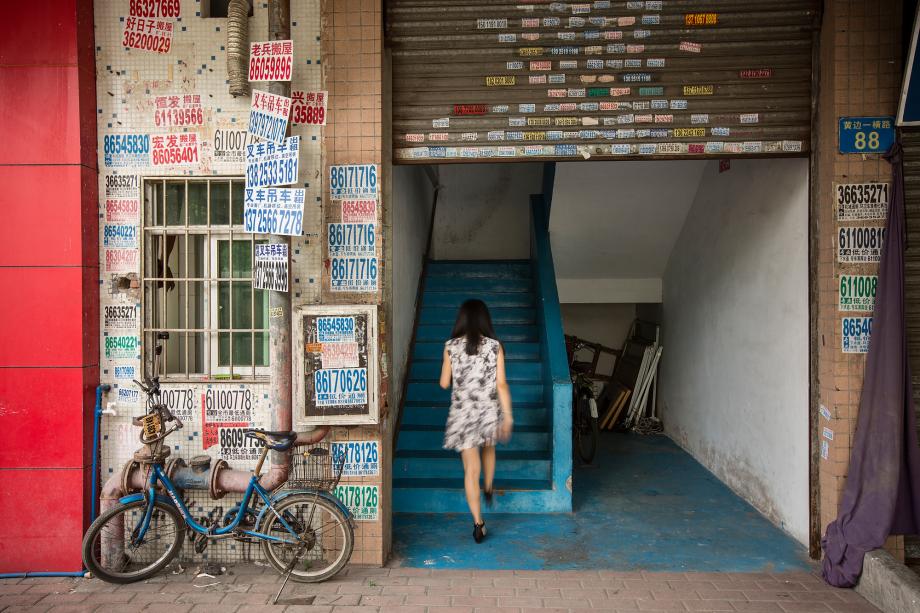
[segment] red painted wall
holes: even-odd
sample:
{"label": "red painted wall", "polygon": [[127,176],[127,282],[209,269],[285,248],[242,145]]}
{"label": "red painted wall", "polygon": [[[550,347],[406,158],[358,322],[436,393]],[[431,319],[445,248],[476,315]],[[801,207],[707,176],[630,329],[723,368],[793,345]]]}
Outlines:
{"label": "red painted wall", "polygon": [[[95,79],[92,0],[45,0],[9,3],[0,24],[0,124],[0,210],[3,216],[0,225],[0,519],[0,572],[81,570],[80,545],[88,517],[94,393],[98,381],[99,329],[98,293],[99,289]],[[12,490],[17,489],[29,498],[21,508]]]}

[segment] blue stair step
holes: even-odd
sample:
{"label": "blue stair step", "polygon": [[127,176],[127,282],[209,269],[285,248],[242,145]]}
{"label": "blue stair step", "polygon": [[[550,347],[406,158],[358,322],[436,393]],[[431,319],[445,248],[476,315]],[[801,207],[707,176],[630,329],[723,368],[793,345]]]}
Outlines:
{"label": "blue stair step", "polygon": [[436,261],[428,261],[427,275],[430,277],[443,276],[477,278],[532,278],[532,269],[529,261]]}
{"label": "blue stair step", "polygon": [[[437,450],[442,449],[444,436],[444,426],[403,425],[398,436],[398,451],[419,450]],[[551,437],[546,426],[517,426],[510,441],[502,444],[498,448],[506,450],[531,451],[541,451],[549,449]]]}
{"label": "blue stair step", "polygon": [[[536,324],[536,312],[534,308],[509,307],[496,307],[489,310],[494,325],[519,324]],[[426,307],[421,310],[419,321],[419,325],[446,324],[453,325],[457,315],[457,307]]]}
{"label": "blue stair step", "polygon": [[[503,344],[506,360],[539,360],[541,356],[540,349],[540,344],[536,342],[525,343],[519,342],[505,342]],[[417,360],[438,360],[443,359],[444,345],[444,340],[438,341],[421,342],[417,340],[415,345],[413,358]]]}
{"label": "blue stair step", "polygon": [[[435,451],[397,451],[394,462],[393,477],[418,479],[423,478],[454,479],[462,479],[463,473],[462,462],[458,453],[450,450],[439,450]],[[547,451],[534,452],[530,451],[514,451],[499,449],[496,453],[496,480],[501,481],[508,479],[543,480],[547,481],[551,479],[551,453]]]}
{"label": "blue stair step", "polygon": [[[507,342],[539,342],[539,331],[536,325],[497,325],[495,331],[500,341]],[[416,341],[439,341],[443,342],[450,338],[452,324],[436,324],[432,325],[417,325]]]}
{"label": "blue stair step", "polygon": [[483,291],[507,293],[514,292],[530,293],[532,289],[532,280],[528,278],[502,278],[482,277],[476,278],[448,276],[431,276],[426,279],[425,286],[425,293],[442,291],[447,292],[456,292]]}
{"label": "blue stair step", "polygon": [[[543,364],[537,361],[522,361],[506,360],[506,377],[509,382],[539,382],[542,376]],[[442,365],[442,360],[417,360],[412,363],[409,376],[411,381],[439,381]]]}
{"label": "blue stair step", "polygon": [[[450,398],[450,391],[442,389],[437,382],[410,382],[405,400],[414,402],[421,401],[427,401],[448,402]],[[510,383],[510,389],[513,402],[538,403],[543,400],[543,384]]]}
{"label": "blue stair step", "polygon": [[[433,488],[457,490],[462,493],[464,487],[463,478],[445,480],[436,478],[393,478],[393,488]],[[551,483],[547,480],[509,479],[496,479],[494,483],[494,489],[497,494],[501,495],[508,491],[523,490],[532,490],[547,489],[552,487]]]}
{"label": "blue stair step", "polygon": [[[449,407],[447,402],[439,404],[427,403],[410,403],[404,405],[401,421],[403,427],[418,425],[444,426],[446,423]],[[522,403],[515,402],[513,406],[514,426],[546,425],[550,424],[550,412],[542,405]]]}
{"label": "blue stair step", "polygon": [[470,290],[468,291],[454,292],[440,291],[424,292],[422,299],[422,307],[442,307],[452,309],[456,316],[456,311],[463,302],[469,299],[479,299],[486,303],[490,309],[509,307],[534,307],[534,298],[532,294],[527,292],[491,292],[480,290],[476,291]]}
{"label": "blue stair step", "polygon": [[[461,479],[449,480],[435,479],[414,479],[393,479],[393,503],[395,511],[405,513],[461,513],[465,514],[469,512]],[[502,479],[495,482],[496,494],[492,508],[483,506],[483,511],[486,515],[493,513],[550,513],[571,511],[570,495],[567,491],[561,492],[554,490],[550,480],[526,480]]]}

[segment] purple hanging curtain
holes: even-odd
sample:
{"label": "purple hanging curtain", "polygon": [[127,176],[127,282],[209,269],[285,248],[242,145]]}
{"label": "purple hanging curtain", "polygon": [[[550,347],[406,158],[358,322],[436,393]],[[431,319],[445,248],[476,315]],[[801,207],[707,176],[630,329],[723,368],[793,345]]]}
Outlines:
{"label": "purple hanging curtain", "polygon": [[839,587],[852,587],[859,580],[865,553],[882,546],[889,535],[920,533],[920,451],[917,440],[904,317],[904,252],[906,237],[904,202],[903,161],[901,145],[897,142],[885,157],[893,167],[892,197],[889,207],[887,229],[880,263],[876,302],[854,443],[851,454],[847,480],[837,519],[828,525],[822,544],[824,552],[823,576],[829,584]]}

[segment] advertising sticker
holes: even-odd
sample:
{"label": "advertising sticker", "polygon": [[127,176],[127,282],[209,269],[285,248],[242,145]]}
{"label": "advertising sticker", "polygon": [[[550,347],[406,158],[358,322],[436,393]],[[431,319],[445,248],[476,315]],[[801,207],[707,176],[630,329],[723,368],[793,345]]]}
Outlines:
{"label": "advertising sticker", "polygon": [[890,183],[835,183],[835,206],[838,221],[879,220],[886,220],[889,200]]}
{"label": "advertising sticker", "polygon": [[206,422],[252,422],[253,398],[252,390],[245,388],[221,388],[208,388],[202,396],[202,400],[204,408],[204,418]]}
{"label": "advertising sticker", "polygon": [[200,153],[197,133],[189,132],[190,133],[150,135],[152,148],[151,153],[152,165],[156,167],[197,165],[200,160]]}
{"label": "advertising sticker", "polygon": [[103,139],[104,151],[104,166],[117,168],[124,167],[138,167],[150,165],[151,147],[150,136],[146,134],[106,134]]}
{"label": "advertising sticker", "polygon": [[114,336],[108,335],[104,337],[104,348],[106,359],[112,359],[135,358],[139,352],[139,338],[135,335],[116,335]]}
{"label": "advertising sticker", "polygon": [[874,312],[878,280],[878,275],[841,275],[839,290],[839,311],[859,311]]}
{"label": "advertising sticker", "polygon": [[157,18],[180,18],[181,4],[180,0],[129,0],[129,15],[136,17]]}
{"label": "advertising sticker", "polygon": [[103,228],[103,246],[107,248],[117,248],[136,249],[138,245],[137,227],[134,225],[121,225],[105,224]]}
{"label": "advertising sticker", "polygon": [[260,90],[253,90],[252,96],[248,131],[252,134],[273,142],[281,143],[285,137],[292,99]]}
{"label": "advertising sticker", "polygon": [[138,271],[139,249],[130,249],[114,248],[114,249],[104,249],[105,268],[105,272],[110,273],[129,273]]}
{"label": "advertising sticker", "polygon": [[844,317],[841,322],[842,332],[842,353],[850,353],[863,354],[868,352],[873,317]]}
{"label": "advertising sticker", "polygon": [[342,200],[342,221],[345,223],[375,223],[377,218],[377,201],[374,199],[364,199],[360,200]]}
{"label": "advertising sticker", "polygon": [[344,455],[344,464],[342,472],[343,477],[377,476],[379,472],[379,441],[367,441],[332,442],[332,456],[336,465]]}
{"label": "advertising sticker", "polygon": [[138,318],[139,306],[135,304],[130,305],[109,305],[104,307],[104,328],[107,330],[131,330],[136,331],[138,328]]}
{"label": "advertising sticker", "polygon": [[882,247],[885,235],[885,229],[880,227],[864,226],[839,227],[838,240],[838,263],[878,263],[880,260]]}
{"label": "advertising sticker", "polygon": [[352,316],[345,317],[341,316],[316,317],[316,341],[321,344],[334,343],[355,342],[356,318]]}
{"label": "advertising sticker", "polygon": [[363,164],[361,165],[338,165],[330,166],[330,193],[332,200],[359,199],[367,198],[378,199],[377,164]]}
{"label": "advertising sticker", "polygon": [[366,224],[344,223],[329,223],[327,237],[328,252],[330,256],[373,256],[376,252],[375,224],[371,223]]}
{"label": "advertising sticker", "polygon": [[213,140],[213,162],[217,165],[240,165],[246,161],[247,146],[255,142],[256,137],[248,132],[248,130],[219,128],[214,131]]}
{"label": "advertising sticker", "polygon": [[322,368],[329,369],[356,368],[360,365],[359,357],[358,342],[346,342],[344,343],[331,343],[323,344],[320,351]]}
{"label": "advertising sticker", "polygon": [[248,78],[250,82],[287,81],[291,81],[293,61],[293,40],[282,40],[280,41],[256,42],[250,43],[250,56]]}
{"label": "advertising sticker", "polygon": [[260,440],[245,436],[244,430],[250,427],[249,424],[241,425],[227,425],[219,424],[216,429],[216,441],[219,446],[219,457],[224,460],[242,462],[257,461],[264,445]]}
{"label": "advertising sticker", "polygon": [[315,402],[317,407],[325,407],[363,405],[367,405],[367,368],[340,368],[336,369],[322,369],[315,372]]}
{"label": "advertising sticker", "polygon": [[175,25],[174,20],[152,19],[140,17],[129,16],[124,18],[124,26],[122,44],[125,48],[154,52],[160,54],[165,54],[170,51]]}
{"label": "advertising sticker", "polygon": [[378,288],[378,262],[376,257],[331,257],[331,290],[343,292],[376,292]]}
{"label": "advertising sticker", "polygon": [[118,387],[117,392],[117,404],[120,406],[131,406],[139,404],[141,398],[139,390],[133,387]]}
{"label": "advertising sticker", "polygon": [[309,92],[311,91],[292,91],[292,110],[291,121],[293,125],[326,125],[326,115],[328,95],[326,91]]}
{"label": "advertising sticker", "polygon": [[203,124],[203,109],[201,103],[201,96],[197,94],[184,94],[182,95],[175,95],[155,96],[154,101],[154,122],[157,127],[174,127],[199,126]]}
{"label": "advertising sticker", "polygon": [[335,496],[341,500],[349,509],[356,521],[375,521],[378,519],[379,497],[379,490],[377,485],[338,485],[335,490]]}
{"label": "advertising sticker", "polygon": [[137,223],[139,219],[139,193],[138,189],[139,179],[136,175],[106,175],[105,180],[105,191],[104,216],[105,222],[120,222]]}
{"label": "advertising sticker", "polygon": [[253,288],[258,289],[287,292],[289,285],[289,254],[288,245],[282,244],[255,244],[253,275],[252,282]]}
{"label": "advertising sticker", "polygon": [[244,231],[250,233],[267,233],[294,236],[302,235],[303,212],[305,197],[305,188],[259,188],[253,189],[246,187],[244,201]]}
{"label": "advertising sticker", "polygon": [[189,422],[193,417],[195,408],[194,403],[195,397],[192,388],[161,388],[161,398],[163,402],[172,413],[184,421]]}
{"label": "advertising sticker", "polygon": [[136,370],[136,366],[132,365],[118,365],[113,367],[113,374],[116,381],[130,381],[137,379]]}
{"label": "advertising sticker", "polygon": [[299,160],[300,136],[294,136],[284,140],[281,144],[273,142],[259,142],[251,143],[246,146],[246,187],[253,188],[287,185],[293,184],[297,182],[299,171]]}

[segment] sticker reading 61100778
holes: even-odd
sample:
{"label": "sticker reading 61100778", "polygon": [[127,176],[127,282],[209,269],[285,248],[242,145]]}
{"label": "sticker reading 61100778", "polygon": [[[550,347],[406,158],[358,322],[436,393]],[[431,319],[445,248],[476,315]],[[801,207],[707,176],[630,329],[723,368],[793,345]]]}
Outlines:
{"label": "sticker reading 61100778", "polygon": [[345,368],[341,369],[322,369],[315,372],[315,399],[317,407],[349,406],[367,404],[367,368]]}
{"label": "sticker reading 61100778", "polygon": [[363,164],[361,165],[338,165],[330,166],[330,193],[333,200],[364,198],[377,198],[378,192],[378,179],[377,166],[373,164]]}

